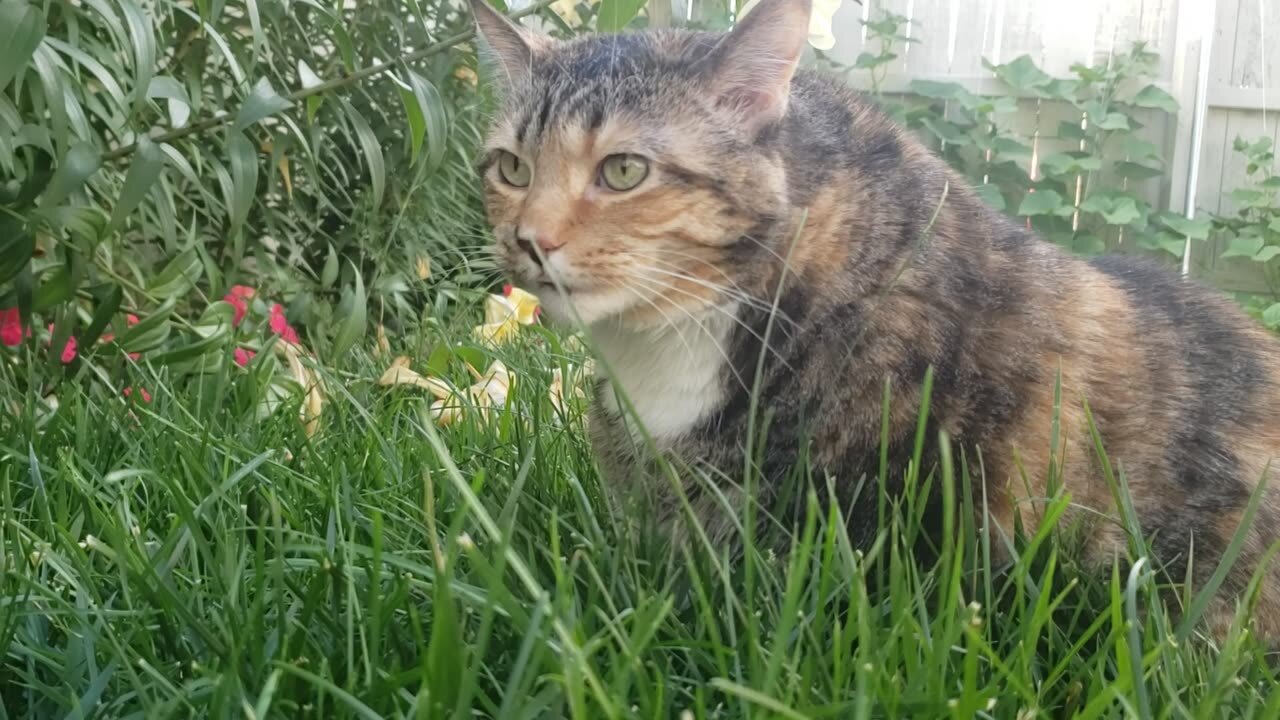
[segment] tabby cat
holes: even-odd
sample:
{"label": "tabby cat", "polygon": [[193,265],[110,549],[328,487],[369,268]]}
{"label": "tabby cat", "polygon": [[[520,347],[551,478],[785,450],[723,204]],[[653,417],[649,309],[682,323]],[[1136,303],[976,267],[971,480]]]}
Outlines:
{"label": "tabby cat", "polygon": [[[929,438],[944,430],[971,460],[982,457],[973,496],[982,499],[1003,533],[1036,528],[1048,496],[1051,438],[1077,521],[1086,524],[1084,557],[1108,564],[1128,543],[1091,436],[1090,416],[1114,466],[1122,469],[1143,531],[1156,557],[1176,578],[1191,559],[1195,584],[1212,575],[1268,465],[1280,455],[1280,343],[1225,299],[1161,267],[1125,257],[1074,258],[983,203],[945,162],[839,81],[797,67],[807,39],[811,0],[764,0],[728,34],[673,30],[590,36],[562,42],[513,24],[480,0],[473,0],[482,47],[503,102],[479,162],[500,264],[515,282],[540,295],[550,318],[585,326],[605,369],[590,415],[592,439],[609,486],[657,498],[658,521],[675,525],[684,512],[675,485],[652,476],[652,449],[689,467],[718,470],[719,487],[688,481],[687,500],[713,540],[729,542],[735,520],[722,506],[744,507],[741,477],[753,402],[771,415],[755,498],[762,515],[777,512],[778,486],[801,457],[834,480],[854,543],[866,544],[876,529],[878,492],[854,492],[879,474],[883,400],[888,386],[888,493],[899,493],[915,439],[926,373],[933,370]],[[1280,531],[1280,486],[1266,488],[1242,552],[1209,614],[1210,625],[1221,634],[1249,580]],[[1255,614],[1255,633],[1280,638],[1280,567],[1267,566]]]}

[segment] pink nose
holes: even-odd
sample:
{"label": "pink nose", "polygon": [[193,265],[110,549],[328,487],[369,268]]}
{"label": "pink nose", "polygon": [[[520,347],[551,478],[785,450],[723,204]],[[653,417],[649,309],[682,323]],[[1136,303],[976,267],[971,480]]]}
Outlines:
{"label": "pink nose", "polygon": [[564,240],[554,235],[531,228],[521,226],[518,231],[516,237],[517,245],[531,257],[535,263],[541,264],[540,255],[545,256],[550,254],[564,245]]}

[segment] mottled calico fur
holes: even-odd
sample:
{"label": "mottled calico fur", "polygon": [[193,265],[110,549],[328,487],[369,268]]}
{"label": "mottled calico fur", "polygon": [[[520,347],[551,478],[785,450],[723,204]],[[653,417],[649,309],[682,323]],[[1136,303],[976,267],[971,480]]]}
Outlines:
{"label": "mottled calico fur", "polygon": [[[802,455],[834,478],[854,541],[865,544],[876,527],[875,491],[852,496],[861,479],[878,474],[883,389],[890,385],[890,483],[899,483],[912,448],[926,369],[934,368],[930,437],[943,429],[983,467],[975,497],[985,497],[1003,532],[1036,527],[1044,504],[1056,381],[1061,377],[1061,476],[1086,526],[1086,555],[1105,562],[1126,547],[1111,493],[1097,463],[1083,407],[1086,399],[1113,465],[1123,468],[1143,528],[1158,558],[1177,573],[1193,555],[1195,581],[1206,580],[1236,529],[1253,488],[1280,451],[1280,344],[1226,300],[1168,271],[1130,258],[1073,258],[985,205],[948,166],[842,83],[796,67],[807,33],[809,0],[765,0],[728,35],[671,31],[588,37],[561,43],[516,27],[477,1],[477,23],[503,98],[481,164],[498,255],[511,278],[541,295],[552,318],[585,324],[608,372],[590,416],[593,441],[608,483],[622,494],[638,489],[658,503],[659,522],[677,522],[680,504],[669,481],[649,479],[642,423],[661,453],[689,465],[722,470],[718,498],[697,481],[687,484],[691,504],[716,541],[729,541],[735,517],[721,508],[724,498],[738,508],[752,384],[763,352],[760,405],[772,413],[758,503],[768,513],[779,482]],[[1280,533],[1280,483],[1267,491],[1241,557],[1210,617],[1220,632],[1258,561]],[[600,179],[605,158],[623,152],[646,159],[650,172],[634,190],[613,191]],[[1280,638],[1280,568],[1268,568],[1255,618],[1258,633]],[[503,180],[503,153],[512,153],[531,174],[524,187]],[[636,416],[623,411],[617,395],[628,397]]]}

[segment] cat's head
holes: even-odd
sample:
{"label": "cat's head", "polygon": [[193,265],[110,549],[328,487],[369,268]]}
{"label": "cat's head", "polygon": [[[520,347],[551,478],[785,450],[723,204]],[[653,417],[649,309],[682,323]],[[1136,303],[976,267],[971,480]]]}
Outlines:
{"label": "cat's head", "polygon": [[754,272],[748,259],[759,255],[760,235],[789,213],[784,160],[769,136],[787,111],[791,80],[808,35],[811,0],[763,0],[730,34],[660,31],[588,36],[562,42],[515,25],[480,0],[473,0],[482,58],[502,100],[479,162],[500,265],[515,282],[538,294],[552,319],[593,323],[612,317],[637,326],[662,324],[732,302],[737,287]]}

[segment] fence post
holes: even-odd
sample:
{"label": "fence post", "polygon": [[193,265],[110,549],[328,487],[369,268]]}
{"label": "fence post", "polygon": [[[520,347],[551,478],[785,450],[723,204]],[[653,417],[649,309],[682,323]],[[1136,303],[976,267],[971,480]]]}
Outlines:
{"label": "fence post", "polygon": [[[1197,0],[1179,0],[1175,40],[1175,52],[1170,89],[1179,105],[1172,138],[1173,150],[1169,169],[1169,211],[1183,213],[1188,218],[1194,217],[1207,103],[1211,50],[1216,14],[1212,10],[1212,4]],[[1181,273],[1189,275],[1192,246],[1189,238],[1184,248]]]}

